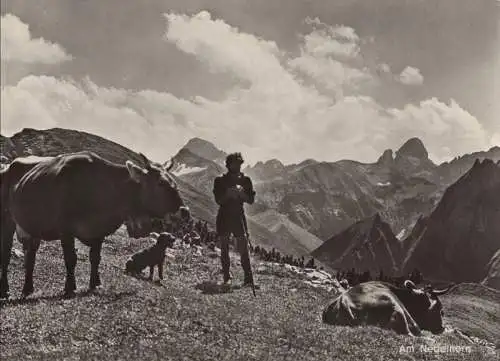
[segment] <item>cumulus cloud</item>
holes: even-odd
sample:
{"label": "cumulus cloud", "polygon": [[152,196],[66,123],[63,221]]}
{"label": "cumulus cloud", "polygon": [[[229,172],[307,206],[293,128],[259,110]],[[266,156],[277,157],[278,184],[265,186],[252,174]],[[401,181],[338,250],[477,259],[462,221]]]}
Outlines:
{"label": "cumulus cloud", "polygon": [[11,14],[7,14],[1,17],[1,57],[2,61],[9,61],[27,63],[56,64],[65,61],[72,59],[60,45],[48,41],[42,38],[32,38],[28,25],[22,22],[17,16]]}
{"label": "cumulus cloud", "polygon": [[399,77],[399,81],[404,84],[407,85],[419,85],[423,84],[424,78],[420,72],[421,71],[417,68],[409,66],[408,66],[400,73]]}
{"label": "cumulus cloud", "polygon": [[172,155],[173,149],[180,147],[183,140],[188,139],[192,133],[188,123],[178,119],[176,113],[185,115],[189,113],[185,107],[188,102],[176,98],[168,94],[149,91],[132,92],[122,89],[99,87],[88,79],[78,82],[63,80],[48,76],[37,76],[31,75],[24,78],[15,86],[5,86],[1,91],[2,134],[9,136],[25,127],[45,129],[53,127],[68,128],[90,132],[110,139],[133,149],[145,151],[152,159],[163,160]]}
{"label": "cumulus cloud", "polygon": [[[387,109],[370,97],[356,91],[375,74],[363,65],[359,36],[350,27],[330,27],[312,20],[313,29],[301,39],[300,55],[287,54],[274,43],[243,32],[219,19],[213,19],[207,11],[193,16],[166,13],[167,25],[165,40],[198,59],[215,73],[230,73],[239,81],[222,100],[212,100],[198,96],[189,99],[181,99],[169,93],[149,90],[136,91],[101,87],[87,79],[80,83],[48,77],[28,76],[15,85],[2,88],[2,132],[10,134],[26,126],[45,128],[55,126],[85,130],[106,137],[142,152],[160,162],[173,154],[191,137],[197,136],[212,141],[226,151],[240,150],[251,163],[275,157],[285,162],[296,162],[308,158],[321,160],[352,159],[374,161],[388,147],[396,148],[410,137],[417,136],[423,140],[434,160],[441,161],[462,153],[484,148],[491,140],[476,119],[453,101],[446,104],[434,98],[398,109]],[[314,45],[320,35],[327,42],[341,41],[360,51],[349,52],[333,50],[336,46]],[[387,66],[381,65],[382,71],[391,71]]]}
{"label": "cumulus cloud", "polygon": [[214,20],[208,12],[204,11],[191,17],[186,15],[170,14],[165,14],[168,24],[168,28],[164,38],[176,45],[181,50],[195,56],[201,61],[208,65],[213,72],[229,72],[237,78],[257,83],[263,83],[272,78],[280,77],[284,80],[291,77],[282,67],[279,59],[280,53],[276,43],[258,38],[250,34],[240,32],[235,28],[230,26],[221,20]]}
{"label": "cumulus cloud", "polygon": [[492,146],[496,146],[500,147],[500,133],[494,133],[491,138],[491,142]]}

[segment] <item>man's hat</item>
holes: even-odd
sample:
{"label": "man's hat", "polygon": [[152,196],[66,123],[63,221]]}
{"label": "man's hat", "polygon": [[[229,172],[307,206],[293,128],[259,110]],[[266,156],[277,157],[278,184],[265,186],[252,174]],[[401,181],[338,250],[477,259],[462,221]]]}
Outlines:
{"label": "man's hat", "polygon": [[242,156],[240,152],[235,152],[237,153],[232,153],[227,156],[226,159],[226,166],[227,166],[231,163],[236,162],[240,164],[244,163],[243,157]]}

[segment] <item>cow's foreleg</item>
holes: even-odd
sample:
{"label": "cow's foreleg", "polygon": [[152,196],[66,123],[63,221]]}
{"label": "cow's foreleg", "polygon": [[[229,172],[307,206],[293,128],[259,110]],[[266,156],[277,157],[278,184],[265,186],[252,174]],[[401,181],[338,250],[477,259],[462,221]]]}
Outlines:
{"label": "cow's foreleg", "polygon": [[15,230],[15,224],[12,220],[2,217],[1,221],[0,250],[0,262],[1,266],[0,283],[0,299],[9,297],[8,270],[9,264],[10,264],[13,241],[13,237]]}
{"label": "cow's foreleg", "polygon": [[91,266],[91,271],[89,285],[89,290],[93,290],[98,287],[101,286],[101,282],[99,272],[99,267],[101,259],[101,252],[103,240],[97,240],[92,243],[89,255]]}
{"label": "cow's foreleg", "polygon": [[158,272],[160,280],[163,280],[163,262],[165,261],[161,261],[158,265]]}
{"label": "cow's foreleg", "polygon": [[40,239],[32,238],[24,238],[23,236],[22,240],[24,253],[25,279],[24,286],[22,292],[22,296],[26,297],[33,293],[34,289],[33,282],[33,274],[35,263],[36,258],[36,254],[39,248],[40,244]]}
{"label": "cow's foreleg", "polygon": [[73,295],[76,288],[76,284],[75,277],[74,273],[77,261],[77,257],[75,247],[75,241],[73,237],[67,237],[62,239],[61,238],[61,243],[63,251],[65,265],[67,274],[66,275],[66,279],[64,291],[64,295],[67,297]]}
{"label": "cow's foreleg", "polygon": [[150,273],[148,279],[150,281],[154,280],[153,279],[154,271],[154,265],[150,265],[149,267]]}

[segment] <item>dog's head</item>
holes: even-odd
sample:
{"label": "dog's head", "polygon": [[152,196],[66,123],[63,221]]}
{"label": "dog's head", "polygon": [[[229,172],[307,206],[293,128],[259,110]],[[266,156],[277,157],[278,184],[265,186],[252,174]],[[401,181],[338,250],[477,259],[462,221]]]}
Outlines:
{"label": "dog's head", "polygon": [[157,244],[161,249],[172,248],[176,239],[174,235],[170,233],[166,232],[161,232],[163,233],[160,233],[157,239]]}

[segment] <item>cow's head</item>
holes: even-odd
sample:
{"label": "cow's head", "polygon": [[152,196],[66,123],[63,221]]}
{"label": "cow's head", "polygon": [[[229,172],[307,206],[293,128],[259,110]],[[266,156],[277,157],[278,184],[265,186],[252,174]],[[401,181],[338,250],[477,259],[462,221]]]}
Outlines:
{"label": "cow's head", "polygon": [[152,219],[157,218],[164,219],[167,215],[178,212],[183,203],[175,181],[169,172],[173,166],[173,161],[170,165],[162,166],[152,163],[141,153],[145,166],[141,167],[135,164],[131,161],[127,161],[126,165],[131,179],[138,184],[139,188],[134,211],[134,219],[127,222],[127,229],[135,231],[139,228],[145,228],[143,233],[149,233],[148,227],[144,227],[144,223],[150,223]]}
{"label": "cow's head", "polygon": [[443,313],[441,301],[439,300],[438,296],[446,294],[450,290],[453,285],[441,290],[437,290],[429,286],[422,289],[417,287],[412,281],[406,280],[404,284],[405,288],[410,292],[410,296],[403,300],[402,300],[405,306],[408,310],[421,329],[424,329],[436,334],[444,332],[443,321]]}

